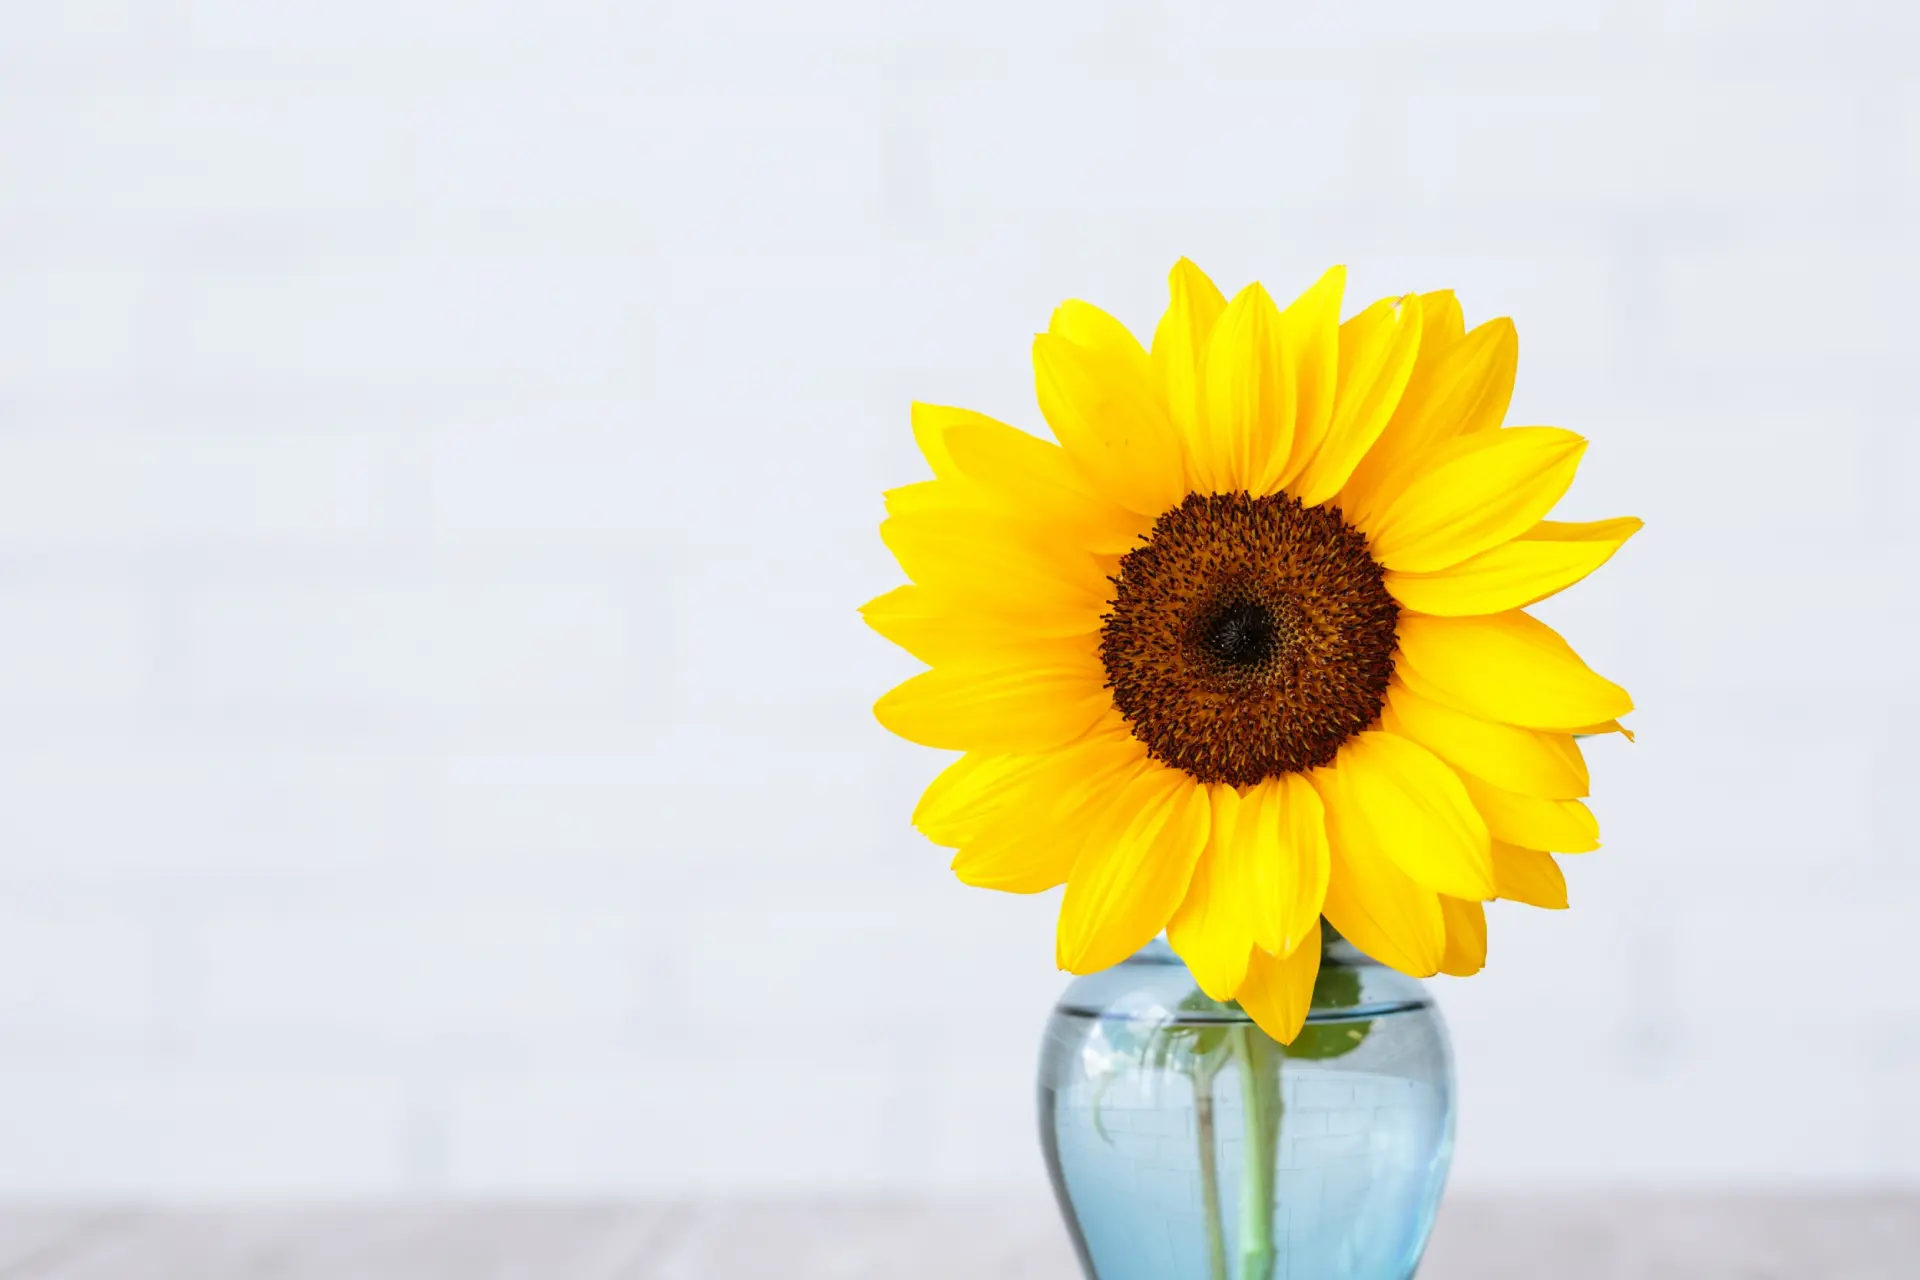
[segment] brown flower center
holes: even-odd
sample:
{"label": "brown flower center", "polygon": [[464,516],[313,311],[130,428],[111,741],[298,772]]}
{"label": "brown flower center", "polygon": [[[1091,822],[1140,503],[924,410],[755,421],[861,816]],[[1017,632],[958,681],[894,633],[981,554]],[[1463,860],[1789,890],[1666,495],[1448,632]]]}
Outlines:
{"label": "brown flower center", "polygon": [[1202,781],[1244,785],[1329,763],[1345,740],[1371,726],[1380,713],[1393,669],[1398,611],[1364,537],[1331,506],[1307,508],[1284,494],[1255,499],[1245,493],[1191,496],[1158,519],[1144,544],[1121,558],[1115,601],[1103,621],[1101,653],[1114,703],[1152,756]]}

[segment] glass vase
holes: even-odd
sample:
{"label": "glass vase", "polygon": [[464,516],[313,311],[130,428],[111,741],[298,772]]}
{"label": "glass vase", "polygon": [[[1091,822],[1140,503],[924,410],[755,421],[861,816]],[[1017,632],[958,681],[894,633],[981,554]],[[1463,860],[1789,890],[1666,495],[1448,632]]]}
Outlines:
{"label": "glass vase", "polygon": [[1154,942],[1120,966],[1073,981],[1050,1017],[1040,1057],[1039,1103],[1042,1138],[1054,1190],[1089,1280],[1404,1280],[1414,1274],[1433,1221],[1451,1157],[1455,1097],[1449,1040],[1440,1013],[1420,983],[1372,961],[1324,926],[1323,960],[1306,1026],[1290,1047],[1271,1040],[1235,1005],[1209,999],[1165,942]]}

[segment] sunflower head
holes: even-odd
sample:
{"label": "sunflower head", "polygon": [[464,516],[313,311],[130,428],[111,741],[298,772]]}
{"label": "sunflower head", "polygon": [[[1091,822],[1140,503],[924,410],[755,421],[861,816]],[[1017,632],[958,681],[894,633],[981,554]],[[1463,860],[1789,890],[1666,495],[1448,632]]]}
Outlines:
{"label": "sunflower head", "polygon": [[1598,848],[1578,735],[1617,730],[1632,701],[1524,608],[1590,574],[1640,526],[1633,518],[1569,524],[1544,518],[1572,481],[1585,441],[1557,428],[1503,426],[1518,354],[1512,324],[1496,319],[1469,331],[1450,292],[1386,298],[1340,320],[1344,272],[1336,267],[1284,309],[1251,284],[1229,301],[1185,259],[1172,269],[1170,304],[1147,346],[1094,306],[1064,303],[1033,347],[1038,397],[1052,442],[966,410],[916,404],[913,427],[935,478],[890,492],[883,536],[912,581],[865,606],[868,623],[930,665],[876,705],[882,724],[912,741],[963,752],[929,787],[914,816],[967,883],[1022,893],[1066,885],[1056,945],[1062,967],[1084,973],[1120,961],[1163,930],[1210,997],[1237,1001],[1276,1039],[1295,1038],[1314,988],[1322,916],[1363,951],[1412,975],[1476,973],[1485,960],[1487,899],[1565,907],[1565,883],[1552,855]]}
{"label": "sunflower head", "polygon": [[1151,755],[1203,782],[1251,786],[1271,777],[1330,763],[1341,744],[1379,718],[1391,673],[1398,609],[1362,536],[1332,506],[1306,507],[1284,492],[1256,498],[1243,493],[1191,495],[1156,520],[1143,545],[1121,558],[1111,607],[1103,620],[1100,650],[1115,706]]}

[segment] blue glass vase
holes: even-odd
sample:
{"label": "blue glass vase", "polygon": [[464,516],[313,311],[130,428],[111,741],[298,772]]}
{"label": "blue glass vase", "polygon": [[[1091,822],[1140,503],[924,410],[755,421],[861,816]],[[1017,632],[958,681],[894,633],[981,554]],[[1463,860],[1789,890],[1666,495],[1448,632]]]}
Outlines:
{"label": "blue glass vase", "polygon": [[1432,1225],[1451,1157],[1455,1095],[1449,1042],[1442,1017],[1420,983],[1372,961],[1323,926],[1327,936],[1311,1011],[1295,1044],[1284,1047],[1262,1033],[1237,1006],[1208,999],[1174,952],[1157,941],[1119,966],[1072,982],[1050,1018],[1040,1057],[1039,1104],[1042,1138],[1052,1184],[1089,1280],[1407,1280],[1416,1269]]}

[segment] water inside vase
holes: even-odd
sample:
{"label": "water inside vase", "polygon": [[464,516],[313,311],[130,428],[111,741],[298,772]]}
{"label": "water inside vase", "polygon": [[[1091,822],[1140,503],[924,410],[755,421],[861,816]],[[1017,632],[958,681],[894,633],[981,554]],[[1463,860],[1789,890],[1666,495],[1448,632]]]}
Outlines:
{"label": "water inside vase", "polygon": [[1416,1267],[1438,1202],[1452,1143],[1452,1073],[1444,1025],[1417,983],[1365,962],[1327,966],[1308,1026],[1290,1049],[1277,1046],[1233,1008],[1200,995],[1176,959],[1162,949],[1070,988],[1050,1023],[1040,1068],[1041,1124],[1055,1187],[1090,1278],[1106,1280],[1405,1280]]}

